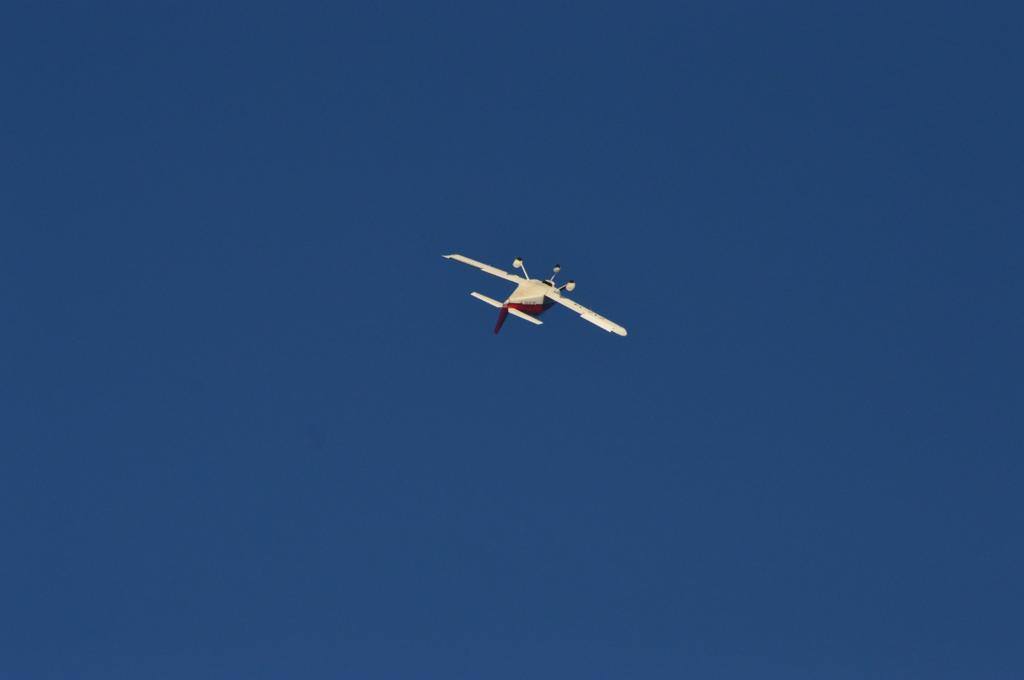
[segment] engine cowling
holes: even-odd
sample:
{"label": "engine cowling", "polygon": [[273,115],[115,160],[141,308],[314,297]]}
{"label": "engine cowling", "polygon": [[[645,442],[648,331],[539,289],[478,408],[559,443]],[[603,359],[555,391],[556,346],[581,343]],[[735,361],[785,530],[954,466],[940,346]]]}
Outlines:
{"label": "engine cowling", "polygon": [[572,292],[576,288],[576,284],[574,280],[571,280],[565,284],[565,288],[568,292]]}

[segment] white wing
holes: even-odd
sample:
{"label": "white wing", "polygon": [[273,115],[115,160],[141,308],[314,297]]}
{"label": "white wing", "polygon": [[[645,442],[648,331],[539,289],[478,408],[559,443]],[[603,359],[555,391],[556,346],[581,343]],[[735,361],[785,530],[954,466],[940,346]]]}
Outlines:
{"label": "white wing", "polygon": [[517,284],[526,280],[518,276],[464,256],[459,254],[450,254],[442,256],[448,259],[452,259],[463,263],[481,270],[487,273]]}
{"label": "white wing", "polygon": [[547,293],[547,297],[579,314],[582,318],[592,323],[609,332],[612,332],[620,336],[627,336],[626,329],[595,312],[563,296],[556,291]]}

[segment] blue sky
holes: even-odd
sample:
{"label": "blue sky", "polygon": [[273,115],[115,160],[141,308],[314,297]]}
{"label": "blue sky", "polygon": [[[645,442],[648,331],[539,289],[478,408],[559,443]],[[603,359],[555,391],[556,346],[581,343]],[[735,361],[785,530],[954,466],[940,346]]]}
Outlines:
{"label": "blue sky", "polygon": [[[1024,675],[1019,646],[1022,591],[1022,312],[1020,10],[1012,4],[889,3],[868,8],[809,2],[620,4],[68,3],[58,7],[13,1],[1,10],[0,217],[0,678],[440,677],[1007,678]],[[579,284],[574,297],[630,329],[623,340],[554,308],[539,329],[512,318],[494,338],[495,311],[467,294],[505,295],[506,284],[439,257],[454,251],[507,268],[521,255],[534,275],[557,263]]]}

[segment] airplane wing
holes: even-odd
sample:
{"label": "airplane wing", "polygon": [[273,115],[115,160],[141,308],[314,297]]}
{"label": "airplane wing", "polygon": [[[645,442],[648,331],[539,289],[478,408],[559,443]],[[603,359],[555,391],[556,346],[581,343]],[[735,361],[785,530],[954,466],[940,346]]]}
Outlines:
{"label": "airplane wing", "polygon": [[495,276],[517,284],[526,280],[518,276],[464,256],[459,254],[450,254],[442,256],[448,259],[452,259],[463,263]]}
{"label": "airplane wing", "polygon": [[553,291],[554,294],[548,292],[547,297],[579,314],[584,319],[609,332],[612,332],[620,336],[627,336],[626,329],[595,312],[563,296],[559,293]]}

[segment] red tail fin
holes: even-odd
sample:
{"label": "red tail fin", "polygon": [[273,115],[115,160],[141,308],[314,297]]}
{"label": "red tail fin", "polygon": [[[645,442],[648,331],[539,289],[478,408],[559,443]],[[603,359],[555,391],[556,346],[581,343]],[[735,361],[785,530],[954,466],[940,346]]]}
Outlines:
{"label": "red tail fin", "polygon": [[503,306],[500,310],[498,319],[496,325],[494,329],[494,334],[498,334],[500,330],[508,315],[508,310],[507,306]]}

